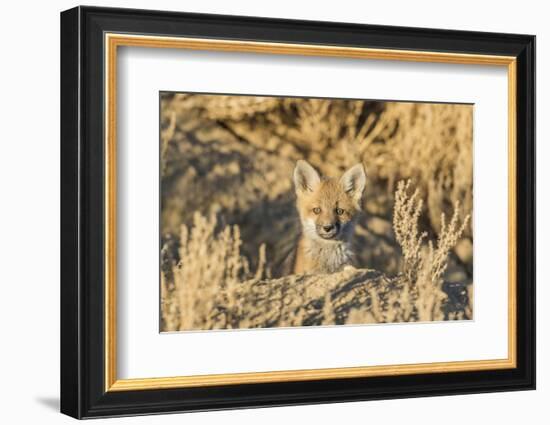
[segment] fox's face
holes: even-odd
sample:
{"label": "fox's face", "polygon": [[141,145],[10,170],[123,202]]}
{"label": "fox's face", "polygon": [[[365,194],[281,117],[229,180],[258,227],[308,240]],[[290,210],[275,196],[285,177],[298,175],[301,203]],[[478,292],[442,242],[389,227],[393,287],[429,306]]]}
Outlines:
{"label": "fox's face", "polygon": [[346,240],[353,230],[354,219],[361,208],[361,201],[366,182],[366,176],[362,164],[357,164],[345,172],[340,179],[328,178],[321,178],[317,171],[308,163],[303,160],[299,160],[294,171],[294,181],[297,197],[297,205],[303,228],[304,235],[310,238],[331,241]]}

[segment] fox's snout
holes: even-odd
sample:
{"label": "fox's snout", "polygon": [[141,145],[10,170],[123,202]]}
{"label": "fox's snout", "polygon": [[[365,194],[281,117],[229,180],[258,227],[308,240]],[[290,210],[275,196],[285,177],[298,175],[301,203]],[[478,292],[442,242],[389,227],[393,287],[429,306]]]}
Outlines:
{"label": "fox's snout", "polygon": [[316,230],[318,235],[323,238],[326,239],[331,239],[337,237],[339,233],[341,225],[337,222],[336,221],[335,223],[324,224],[316,225]]}
{"label": "fox's snout", "polygon": [[329,233],[327,232],[331,232],[337,228],[337,225],[335,224],[330,224],[326,225],[323,225],[321,226],[324,232]]}

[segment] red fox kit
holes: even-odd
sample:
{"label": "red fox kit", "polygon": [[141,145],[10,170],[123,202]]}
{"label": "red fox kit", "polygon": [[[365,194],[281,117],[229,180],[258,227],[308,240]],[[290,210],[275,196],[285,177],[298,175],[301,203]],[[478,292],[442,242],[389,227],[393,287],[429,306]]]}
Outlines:
{"label": "red fox kit", "polygon": [[350,246],[350,239],[353,233],[355,218],[361,210],[361,201],[366,182],[366,175],[362,165],[358,164],[347,170],[340,179],[322,177],[307,161],[299,160],[296,165],[293,178],[297,197],[297,208],[301,219],[302,231],[296,250],[293,270],[294,274],[315,273],[331,273],[342,270],[345,266],[354,264],[354,255]]}

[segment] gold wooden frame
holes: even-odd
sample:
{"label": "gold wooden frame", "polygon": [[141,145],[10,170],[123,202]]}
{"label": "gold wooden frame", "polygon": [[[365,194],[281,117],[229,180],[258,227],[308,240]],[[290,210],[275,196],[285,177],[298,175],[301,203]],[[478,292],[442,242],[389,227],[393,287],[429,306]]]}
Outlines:
{"label": "gold wooden frame", "polygon": [[[105,220],[105,391],[124,391],[259,383],[399,375],[506,369],[515,368],[517,363],[516,350],[516,241],[517,237],[516,216],[516,57],[503,56],[366,48],[224,40],[169,37],[107,33],[104,40],[105,46]],[[116,134],[117,50],[120,46],[242,52],[272,54],[339,57],[346,58],[502,66],[507,67],[508,77],[508,323],[508,357],[504,359],[391,365],[262,372],[133,379],[117,379],[116,370],[116,157]]]}

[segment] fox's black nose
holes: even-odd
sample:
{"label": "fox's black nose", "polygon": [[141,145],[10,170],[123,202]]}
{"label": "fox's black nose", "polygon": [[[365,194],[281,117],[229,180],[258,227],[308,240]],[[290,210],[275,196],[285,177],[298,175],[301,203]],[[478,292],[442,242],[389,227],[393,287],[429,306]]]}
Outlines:
{"label": "fox's black nose", "polygon": [[324,224],[323,229],[325,232],[329,232],[332,231],[335,227],[335,225],[331,224],[327,225],[325,225]]}

